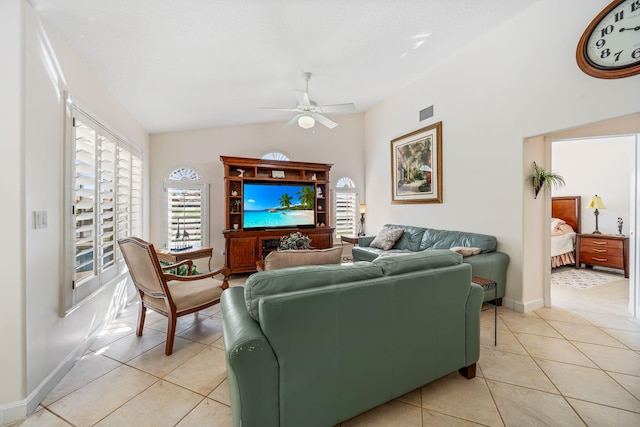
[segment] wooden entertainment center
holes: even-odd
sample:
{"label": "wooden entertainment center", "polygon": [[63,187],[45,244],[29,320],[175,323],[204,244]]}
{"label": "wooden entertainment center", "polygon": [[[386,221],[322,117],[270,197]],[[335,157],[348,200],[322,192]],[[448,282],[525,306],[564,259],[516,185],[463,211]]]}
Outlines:
{"label": "wooden entertainment center", "polygon": [[[298,230],[312,239],[311,245],[317,249],[332,248],[334,228],[330,227],[330,218],[329,179],[331,164],[258,159],[237,157],[221,156],[224,168],[225,192],[225,229],[223,233],[225,240],[225,266],[229,268],[231,274],[256,271],[256,261],[261,260],[270,252],[278,248],[280,237]],[[248,229],[243,229],[244,201],[243,193],[245,183],[270,183],[315,185],[315,199],[314,208],[315,226],[307,227]]]}

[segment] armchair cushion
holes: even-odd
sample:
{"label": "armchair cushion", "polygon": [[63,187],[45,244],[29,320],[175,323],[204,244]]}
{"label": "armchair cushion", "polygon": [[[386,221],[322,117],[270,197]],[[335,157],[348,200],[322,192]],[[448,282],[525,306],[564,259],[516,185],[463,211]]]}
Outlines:
{"label": "armchair cushion", "polygon": [[212,278],[204,278],[199,280],[187,282],[183,281],[173,281],[167,282],[176,306],[177,311],[184,311],[192,309],[214,299],[219,298],[223,290],[221,287],[216,286],[216,281]]}

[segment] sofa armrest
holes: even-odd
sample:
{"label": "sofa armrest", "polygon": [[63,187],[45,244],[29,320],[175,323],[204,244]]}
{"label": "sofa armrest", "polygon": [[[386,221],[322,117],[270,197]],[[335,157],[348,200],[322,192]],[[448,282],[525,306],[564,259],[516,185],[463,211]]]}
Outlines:
{"label": "sofa armrest", "polygon": [[233,418],[235,426],[279,426],[279,371],[278,364],[272,349],[262,331],[258,323],[251,318],[246,308],[243,287],[235,287],[223,291],[221,298],[221,308],[223,320],[223,330],[227,367],[228,382]]}
{"label": "sofa armrest", "polygon": [[375,239],[376,236],[360,236],[358,239],[358,245],[361,247],[369,247],[371,242]]}
{"label": "sofa armrest", "polygon": [[466,340],[465,359],[466,357],[466,366],[476,363],[479,359],[480,345],[480,314],[484,292],[483,288],[479,285],[472,283],[466,304],[465,330]]}
{"label": "sofa armrest", "polygon": [[[491,252],[467,257],[463,258],[463,262],[472,265],[472,275],[494,280],[497,285],[497,297],[500,298],[504,297],[506,290],[506,284],[507,270],[509,262],[509,257],[506,253],[500,252]],[[489,301],[495,299],[495,292],[492,290],[485,293],[484,301]]]}

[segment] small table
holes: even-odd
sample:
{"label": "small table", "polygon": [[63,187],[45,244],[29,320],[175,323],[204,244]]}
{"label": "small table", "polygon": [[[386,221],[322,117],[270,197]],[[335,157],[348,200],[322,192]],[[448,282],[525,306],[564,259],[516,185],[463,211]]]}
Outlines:
{"label": "small table", "polygon": [[173,264],[186,260],[190,260],[209,257],[208,264],[209,271],[211,270],[210,261],[211,263],[213,248],[211,247],[196,247],[186,250],[174,250],[167,248],[160,248],[156,249],[157,256],[159,260]]}
{"label": "small table", "polygon": [[[340,237],[343,247],[345,242],[351,244],[355,246],[358,245],[360,236],[351,234],[349,235],[341,235]],[[347,257],[343,257],[343,262],[348,262],[352,261],[352,258]]]}
{"label": "small table", "polygon": [[359,241],[359,236],[355,235],[341,235],[340,238],[342,243],[346,242],[355,245],[357,245]]}
{"label": "small table", "polygon": [[494,306],[494,346],[498,345],[497,344],[497,287],[497,283],[493,280],[480,277],[476,276],[472,276],[472,283],[482,286],[485,292],[494,289],[495,294],[495,298],[492,303],[487,301],[487,304]]}

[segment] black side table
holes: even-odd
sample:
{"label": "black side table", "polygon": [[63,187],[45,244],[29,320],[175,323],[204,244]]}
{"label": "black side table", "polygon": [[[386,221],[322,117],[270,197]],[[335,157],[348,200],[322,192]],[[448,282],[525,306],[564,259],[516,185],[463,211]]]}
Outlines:
{"label": "black side table", "polygon": [[481,286],[484,290],[486,292],[492,289],[494,290],[495,294],[494,293],[495,299],[491,302],[485,303],[494,306],[494,346],[498,345],[497,344],[497,287],[497,283],[493,280],[480,277],[476,276],[472,276],[472,282]]}

